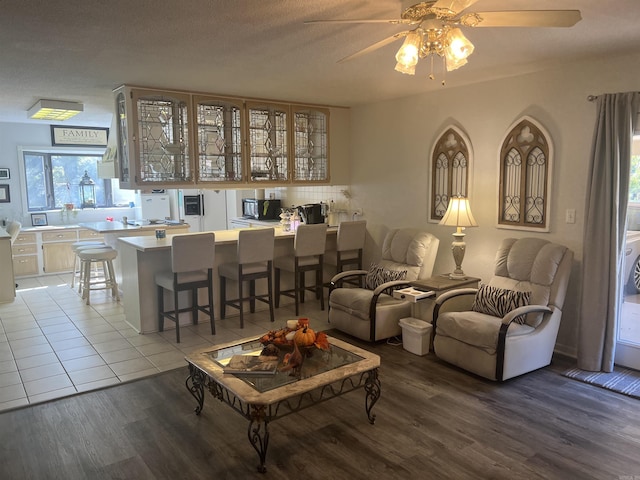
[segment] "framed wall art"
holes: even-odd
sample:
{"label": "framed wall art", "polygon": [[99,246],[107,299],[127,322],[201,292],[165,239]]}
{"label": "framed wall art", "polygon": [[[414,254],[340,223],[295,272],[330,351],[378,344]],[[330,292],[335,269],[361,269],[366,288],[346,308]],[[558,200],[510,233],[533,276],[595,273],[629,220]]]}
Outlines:
{"label": "framed wall art", "polygon": [[0,180],[6,180],[10,179],[10,169],[8,168],[0,168]]}
{"label": "framed wall art", "polygon": [[47,214],[45,213],[32,213],[31,216],[31,221],[33,226],[46,226],[48,225]]}
{"label": "framed wall art", "polygon": [[0,185],[0,203],[9,203],[10,201],[10,189],[8,184],[2,184],[4,185]]}
{"label": "framed wall art", "polygon": [[52,146],[71,146],[94,147],[106,147],[108,138],[109,128],[85,127],[63,126],[51,125],[51,138]]}

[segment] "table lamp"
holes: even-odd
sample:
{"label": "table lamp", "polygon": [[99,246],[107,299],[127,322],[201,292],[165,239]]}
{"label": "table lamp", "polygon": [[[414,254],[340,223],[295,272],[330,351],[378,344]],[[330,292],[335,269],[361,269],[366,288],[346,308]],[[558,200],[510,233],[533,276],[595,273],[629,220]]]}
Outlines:
{"label": "table lamp", "polygon": [[452,243],[452,252],[456,267],[453,273],[448,276],[452,279],[463,280],[467,278],[461,267],[463,259],[465,254],[466,244],[464,240],[465,235],[463,231],[465,227],[478,226],[474,218],[470,209],[469,203],[466,197],[457,196],[450,199],[447,210],[439,223],[441,225],[452,226],[456,226],[456,231],[453,235],[454,239]]}

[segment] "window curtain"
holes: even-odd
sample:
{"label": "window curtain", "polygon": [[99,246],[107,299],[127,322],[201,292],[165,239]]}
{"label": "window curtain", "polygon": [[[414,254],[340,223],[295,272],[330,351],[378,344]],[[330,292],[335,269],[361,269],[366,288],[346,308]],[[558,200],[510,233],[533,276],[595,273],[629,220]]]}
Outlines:
{"label": "window curtain", "polygon": [[623,267],[631,151],[633,135],[636,129],[640,100],[640,92],[621,93],[600,95],[597,100],[597,116],[592,143],[586,203],[586,222],[583,241],[583,267],[581,313],[578,332],[578,368],[590,371],[613,372],[617,326],[619,319],[623,288],[623,283],[620,273]]}

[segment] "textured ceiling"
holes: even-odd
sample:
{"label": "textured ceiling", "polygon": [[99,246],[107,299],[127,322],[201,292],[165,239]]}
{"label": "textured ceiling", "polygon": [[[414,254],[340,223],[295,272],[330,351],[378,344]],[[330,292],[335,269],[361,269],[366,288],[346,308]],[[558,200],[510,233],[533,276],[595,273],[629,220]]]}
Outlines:
{"label": "textured ceiling", "polygon": [[40,98],[84,102],[86,111],[70,121],[77,125],[109,125],[113,88],[121,84],[160,87],[251,97],[349,106],[445,88],[543,69],[571,60],[637,51],[640,46],[640,0],[479,0],[468,11],[547,9],[580,9],[583,19],[573,28],[488,28],[464,30],[476,48],[467,65],[446,75],[446,87],[440,86],[441,71],[436,69],[437,81],[428,80],[429,62],[422,60],[414,77],[394,72],[395,53],[401,43],[394,43],[369,54],[341,64],[336,61],[405,28],[386,24],[304,24],[304,20],[327,19],[398,18],[402,8],[400,0],[50,0],[0,0],[0,121],[29,122],[25,112]]}

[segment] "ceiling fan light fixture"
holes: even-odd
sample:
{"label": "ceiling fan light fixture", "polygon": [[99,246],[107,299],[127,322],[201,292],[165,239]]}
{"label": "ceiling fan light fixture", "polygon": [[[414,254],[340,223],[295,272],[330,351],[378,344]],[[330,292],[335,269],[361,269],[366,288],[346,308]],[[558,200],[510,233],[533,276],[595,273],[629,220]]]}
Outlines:
{"label": "ceiling fan light fixture", "polygon": [[395,70],[401,73],[411,75],[415,75],[415,65],[404,65],[398,62],[395,67]]}
{"label": "ceiling fan light fixture", "polygon": [[418,62],[422,39],[422,35],[416,31],[412,31],[406,36],[405,40],[395,56],[397,63],[395,69],[396,70],[402,73],[411,74],[411,75],[415,74],[415,67]]}
{"label": "ceiling fan light fixture", "polygon": [[445,55],[447,68],[448,72],[459,68],[467,63],[467,57],[473,53],[474,49],[474,45],[467,39],[459,28],[451,28],[447,34],[447,42],[448,44],[445,50]]}

